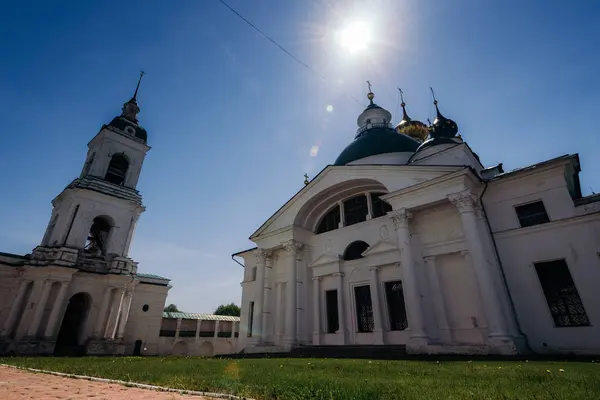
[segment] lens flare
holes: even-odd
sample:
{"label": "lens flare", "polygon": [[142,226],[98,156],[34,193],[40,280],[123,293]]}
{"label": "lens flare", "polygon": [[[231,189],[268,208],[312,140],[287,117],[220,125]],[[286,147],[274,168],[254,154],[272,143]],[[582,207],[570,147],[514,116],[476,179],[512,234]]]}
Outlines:
{"label": "lens flare", "polygon": [[310,156],[312,157],[316,157],[318,153],[319,149],[319,146],[317,145],[313,145],[310,150]]}
{"label": "lens flare", "polygon": [[363,21],[355,21],[350,23],[343,29],[339,33],[339,44],[352,53],[358,52],[366,49],[371,41],[371,28]]}

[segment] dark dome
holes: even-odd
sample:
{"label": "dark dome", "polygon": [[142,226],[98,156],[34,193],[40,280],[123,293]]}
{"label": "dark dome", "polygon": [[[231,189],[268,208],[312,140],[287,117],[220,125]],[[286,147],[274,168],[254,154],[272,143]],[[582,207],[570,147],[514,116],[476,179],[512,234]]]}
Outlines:
{"label": "dark dome", "polygon": [[372,128],[363,132],[341,152],[333,165],[345,165],[356,160],[375,155],[400,152],[415,152],[419,146],[419,142],[403,134],[398,134],[393,128]]}
{"label": "dark dome", "polygon": [[147,140],[147,133],[145,129],[122,116],[118,116],[113,119],[108,125],[118,129],[122,131],[127,132],[127,128],[133,129],[134,131],[133,135],[138,138],[146,142]]}
{"label": "dark dome", "polygon": [[436,107],[437,115],[433,123],[432,130],[432,137],[437,137],[450,138],[455,137],[458,132],[458,128],[456,123],[453,120],[445,118],[439,111],[437,104],[437,100],[434,103]]}

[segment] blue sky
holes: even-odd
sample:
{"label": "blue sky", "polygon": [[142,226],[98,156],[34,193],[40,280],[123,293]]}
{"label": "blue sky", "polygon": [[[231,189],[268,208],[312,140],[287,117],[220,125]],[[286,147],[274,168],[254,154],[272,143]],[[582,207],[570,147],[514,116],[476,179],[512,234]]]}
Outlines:
{"label": "blue sky", "polygon": [[[151,150],[146,159],[139,184],[147,210],[140,219],[130,255],[140,262],[140,270],[170,277],[173,285],[168,300],[191,312],[212,312],[219,303],[240,301],[242,269],[229,258],[232,253],[254,245],[246,238],[301,187],[304,173],[316,174],[352,140],[361,108],[350,96],[366,104],[364,80],[371,80],[378,104],[389,109],[398,121],[398,84],[403,88],[411,117],[425,120],[434,116],[428,86],[434,86],[443,113],[457,122],[463,137],[488,166],[503,161],[505,169],[513,169],[567,153],[581,154],[583,192],[600,191],[598,148],[600,143],[597,120],[600,58],[597,48],[600,31],[600,6],[594,1],[556,2],[536,1],[348,0],[228,0],[232,6],[320,73],[325,82],[280,51],[215,0],[166,2],[160,1],[47,2],[23,0],[0,4],[0,199],[0,252],[29,253],[41,240],[51,212],[51,201],[80,171],[90,139],[120,111],[121,104],[131,97],[140,68],[147,72],[139,92],[140,122],[148,131]],[[356,18],[372,26],[372,43],[366,51],[351,53],[336,43],[334,32]]]}

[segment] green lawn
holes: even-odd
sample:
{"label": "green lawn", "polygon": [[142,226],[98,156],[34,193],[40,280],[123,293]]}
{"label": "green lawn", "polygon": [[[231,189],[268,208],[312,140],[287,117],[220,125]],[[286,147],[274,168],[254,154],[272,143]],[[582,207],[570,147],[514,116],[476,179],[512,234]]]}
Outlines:
{"label": "green lawn", "polygon": [[88,358],[0,358],[1,363],[62,372],[153,384],[175,388],[231,393],[262,399],[362,399],[366,400],[381,399],[516,399],[520,400],[535,399],[546,400],[557,399],[600,400],[600,363],[584,362],[451,362],[385,361],[349,359],[244,359],[239,360],[162,357],[154,358],[125,357],[119,358]]}

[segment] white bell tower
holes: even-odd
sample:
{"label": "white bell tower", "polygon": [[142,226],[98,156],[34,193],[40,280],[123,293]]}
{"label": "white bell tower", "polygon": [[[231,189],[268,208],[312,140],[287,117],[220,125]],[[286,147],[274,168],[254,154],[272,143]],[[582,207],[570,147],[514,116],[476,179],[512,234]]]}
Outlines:
{"label": "white bell tower", "polygon": [[32,257],[35,264],[42,265],[56,264],[74,267],[93,272],[126,274],[137,272],[137,263],[127,257],[137,221],[141,213],[145,210],[140,193],[136,189],[144,158],[150,148],[147,144],[147,134],[144,128],[139,125],[137,115],[140,111],[137,102],[137,95],[143,72],[142,72],[133,97],[123,105],[122,114],[116,117],[107,125],[103,125],[99,132],[88,144],[88,153],[79,178],[74,180],[52,201],[53,209],[49,224],[41,244],[33,252]]}

